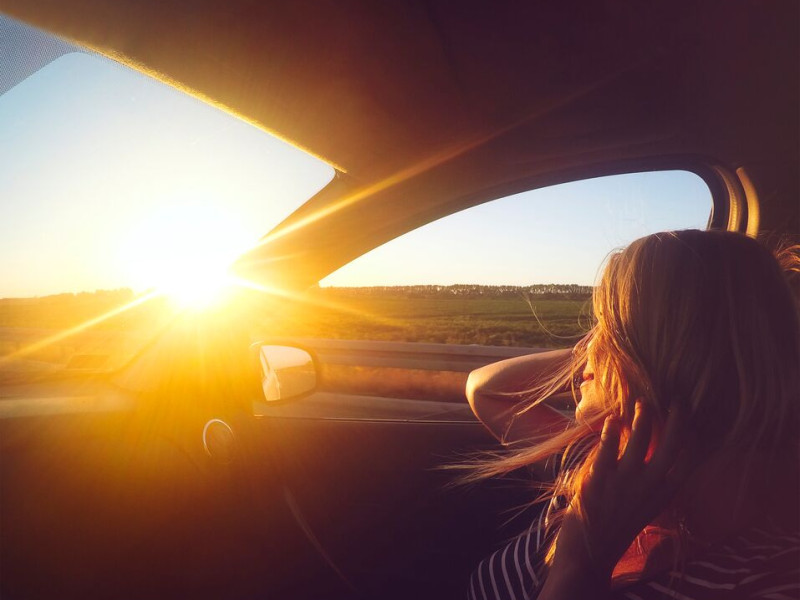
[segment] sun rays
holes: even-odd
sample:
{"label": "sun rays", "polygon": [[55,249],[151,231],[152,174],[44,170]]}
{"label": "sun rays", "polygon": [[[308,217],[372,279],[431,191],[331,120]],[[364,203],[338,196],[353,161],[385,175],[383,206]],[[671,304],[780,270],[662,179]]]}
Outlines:
{"label": "sun rays", "polygon": [[[59,331],[0,357],[0,365],[27,358],[50,347],[68,343],[102,324],[155,300],[162,299],[168,301],[162,309],[171,311],[172,318],[187,318],[205,320],[213,320],[219,313],[230,314],[241,312],[244,319],[252,308],[273,300],[279,300],[300,310],[300,314],[310,318],[319,310],[338,312],[384,325],[401,326],[401,321],[372,314],[364,310],[307,293],[259,283],[225,273],[224,277],[204,283],[201,278],[184,280],[173,294],[167,289],[152,290],[129,302],[86,320],[78,325]],[[236,293],[242,290],[255,293],[248,303],[243,301]],[[154,339],[159,334],[152,334]]]}
{"label": "sun rays", "polygon": [[317,309],[324,309],[354,316],[376,323],[398,327],[403,325],[402,321],[374,314],[359,308],[355,308],[346,304],[318,297],[312,297],[308,293],[296,292],[289,290],[257,283],[241,277],[231,277],[232,283],[241,288],[255,291],[268,296],[284,299],[305,306],[310,310]]}
{"label": "sun rays", "polygon": [[336,213],[387,190],[457,159],[513,131],[536,121],[579,100],[585,96],[609,84],[626,72],[642,64],[642,59],[636,58],[629,63],[595,81],[590,81],[570,94],[555,99],[550,103],[543,104],[511,121],[505,125],[488,131],[477,133],[471,137],[441,150],[372,184],[344,196],[285,225],[280,226],[257,242],[240,259],[264,246],[301,229],[317,221],[327,218]]}
{"label": "sun rays", "polygon": [[155,298],[159,295],[155,292],[149,292],[119,307],[113,309],[99,316],[89,319],[78,325],[68,329],[61,331],[45,338],[37,341],[7,355],[0,357],[0,364],[14,360],[23,358],[53,345],[57,344],[88,330],[112,318],[122,314]]}
{"label": "sun rays", "polygon": [[[267,298],[286,300],[304,306],[306,310],[323,309],[339,312],[389,326],[402,326],[401,321],[368,313],[361,309],[289,289],[257,282],[231,274],[230,270],[236,256],[241,256],[243,252],[241,231],[233,227],[223,227],[225,219],[216,214],[193,207],[187,211],[185,206],[159,216],[155,221],[148,221],[146,229],[133,231],[126,253],[134,279],[147,279],[155,284],[152,290],[130,302],[68,329],[55,333],[0,358],[0,364],[25,357],[64,341],[156,298],[167,298],[177,314],[191,313],[200,316],[211,310],[236,310],[232,303],[237,288],[256,292]],[[479,136],[439,152],[405,169],[400,170],[378,182],[349,194],[277,230],[250,247],[249,252],[367,199],[459,157],[539,115],[529,115],[503,129]],[[154,239],[161,240],[161,245],[144,243]]]}

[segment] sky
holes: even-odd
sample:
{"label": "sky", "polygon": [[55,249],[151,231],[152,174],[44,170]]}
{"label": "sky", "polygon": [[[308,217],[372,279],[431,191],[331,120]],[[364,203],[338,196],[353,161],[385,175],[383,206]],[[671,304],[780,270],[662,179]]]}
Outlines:
{"label": "sky", "polygon": [[230,262],[333,178],[333,168],[255,127],[183,93],[111,61],[80,52],[63,55],[0,96],[0,277],[0,297],[131,287],[138,291],[157,285],[167,271],[187,266],[193,253],[205,260]]}
{"label": "sky", "polygon": [[496,200],[443,218],[389,242],[354,261],[323,280],[322,285],[390,285],[478,283],[492,285],[567,284],[594,285],[607,255],[640,237],[659,231],[706,227],[711,208],[711,194],[701,178],[685,170],[628,174],[579,181],[535,190]]}
{"label": "sky", "polygon": [[[57,58],[38,56],[43,66],[0,96],[0,298],[128,287],[140,292],[159,285],[178,271],[196,269],[200,275],[212,264],[226,266],[334,177],[331,166],[214,107],[105,58],[74,51]],[[520,194],[452,215],[384,245],[324,279],[322,285],[348,285],[593,283],[604,258],[614,249],[652,231],[705,226],[712,206],[708,189],[696,174],[673,172],[622,175],[572,183]],[[0,62],[19,64],[31,56],[30,48],[42,43],[43,35],[7,20],[1,24],[26,43],[15,53],[0,54]]]}

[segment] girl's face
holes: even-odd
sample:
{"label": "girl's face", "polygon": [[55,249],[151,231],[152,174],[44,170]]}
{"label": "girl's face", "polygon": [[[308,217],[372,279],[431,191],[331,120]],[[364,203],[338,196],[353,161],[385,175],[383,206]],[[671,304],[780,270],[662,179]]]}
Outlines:
{"label": "girl's face", "polygon": [[595,379],[594,364],[591,349],[592,345],[590,341],[588,348],[588,354],[587,361],[582,374],[582,382],[580,386],[580,401],[576,407],[575,414],[576,419],[580,422],[586,421],[593,415],[603,410],[604,408]]}

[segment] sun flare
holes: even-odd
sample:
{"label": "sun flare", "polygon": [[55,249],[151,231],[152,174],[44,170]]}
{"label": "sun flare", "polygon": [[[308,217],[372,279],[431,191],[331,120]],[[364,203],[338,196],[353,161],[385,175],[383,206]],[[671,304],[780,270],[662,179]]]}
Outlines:
{"label": "sun flare", "polygon": [[179,309],[202,310],[218,305],[224,300],[230,291],[231,281],[226,273],[200,273],[189,270],[177,273],[166,282],[157,288],[157,292],[164,295]]}
{"label": "sun flare", "polygon": [[165,296],[180,309],[206,309],[224,300],[234,282],[228,270],[234,260],[252,244],[252,237],[243,225],[218,207],[188,203],[170,207],[150,216],[134,229],[126,248],[124,260],[132,279],[139,288],[152,289]]}

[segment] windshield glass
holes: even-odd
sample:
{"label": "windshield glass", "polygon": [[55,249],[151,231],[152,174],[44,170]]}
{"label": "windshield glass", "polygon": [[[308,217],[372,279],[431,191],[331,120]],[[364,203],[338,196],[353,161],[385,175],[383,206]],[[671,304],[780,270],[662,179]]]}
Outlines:
{"label": "windshield glass", "polygon": [[0,16],[0,184],[0,238],[0,374],[76,369],[108,369],[123,363],[167,319],[165,306],[203,302],[221,289],[231,262],[332,179],[334,171],[329,165],[223,111],[105,57],[81,49],[18,22]]}

